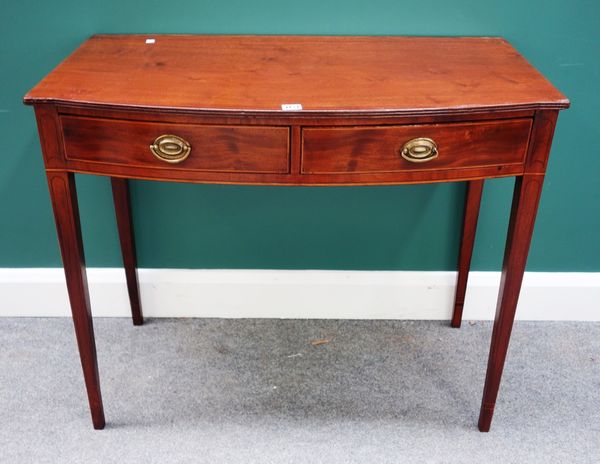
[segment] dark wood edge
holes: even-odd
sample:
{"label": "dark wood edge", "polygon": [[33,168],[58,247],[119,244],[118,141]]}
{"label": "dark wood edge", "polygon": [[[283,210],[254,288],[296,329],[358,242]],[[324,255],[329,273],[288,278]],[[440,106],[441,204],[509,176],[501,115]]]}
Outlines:
{"label": "dark wood edge", "polygon": [[[60,116],[75,116],[116,120],[125,120],[149,122],[193,124],[228,125],[263,125],[282,126],[299,125],[308,127],[313,126],[365,126],[365,120],[369,125],[394,125],[440,123],[490,121],[523,118],[532,118],[535,114],[534,110],[511,111],[499,111],[493,112],[487,111],[459,114],[443,114],[418,116],[402,115],[393,115],[339,118],[335,116],[313,116],[306,114],[285,112],[278,115],[265,115],[256,116],[245,114],[234,114],[223,116],[214,116],[182,111],[173,112],[127,109],[88,108],[76,105],[56,105],[57,111]],[[35,105],[41,107],[46,105]]]}
{"label": "dark wood edge", "polygon": [[[244,182],[244,177],[253,175],[270,176],[277,176],[285,175],[291,179],[289,165],[285,170],[277,171],[223,170],[214,170],[178,167],[147,166],[139,164],[98,161],[89,160],[65,156],[67,164],[59,169],[70,171],[69,165],[73,166],[82,165],[116,167],[114,168],[125,167],[132,170],[146,170],[171,173],[176,172],[183,173],[187,172],[193,175],[215,175],[219,174],[232,175]],[[431,172],[440,172],[453,173],[457,171],[466,171],[476,169],[490,169],[501,170],[517,168],[517,172],[523,173],[523,161],[499,164],[470,165],[466,167],[458,167],[441,169],[431,168],[423,168],[401,171],[374,171],[330,172],[321,171],[317,172],[299,171],[298,180],[322,177],[343,178],[381,176],[396,177],[412,176],[418,173],[424,174]],[[168,180],[167,176],[161,179]],[[72,171],[78,171],[77,167]],[[522,158],[525,159],[525,153]]]}
{"label": "dark wood edge", "polygon": [[482,106],[465,106],[439,109],[433,108],[412,109],[408,110],[399,109],[379,110],[375,109],[365,110],[342,109],[336,110],[320,110],[284,111],[280,109],[264,110],[241,108],[210,108],[166,107],[120,104],[101,104],[92,102],[42,98],[35,98],[25,95],[22,102],[27,105],[42,104],[49,104],[62,105],[73,104],[92,109],[119,110],[132,110],[171,112],[183,112],[197,114],[217,116],[239,115],[254,116],[268,116],[292,118],[306,116],[317,117],[321,116],[328,117],[353,117],[376,116],[410,116],[433,115],[445,115],[497,111],[512,111],[550,109],[566,109],[570,107],[570,100],[564,100],[553,102],[538,102],[529,104]]}
{"label": "dark wood edge", "polygon": [[177,172],[169,171],[167,175],[152,175],[149,169],[143,168],[144,173],[138,173],[126,166],[98,164],[102,169],[91,169],[80,165],[81,166],[56,169],[50,168],[46,171],[64,171],[76,173],[142,180],[203,184],[238,185],[302,186],[359,186],[382,185],[401,185],[464,181],[482,179],[511,177],[523,175],[523,165],[492,166],[484,168],[446,170],[442,171],[432,171],[423,179],[423,173],[419,171],[402,173],[402,179],[380,173],[372,175],[356,174],[353,179],[351,174],[328,175],[288,174],[248,174],[244,175],[228,172],[201,172],[202,176],[197,178],[187,175],[186,171]]}
{"label": "dark wood edge", "polygon": [[288,111],[254,114],[244,111],[230,112],[219,115],[182,110],[167,110],[152,108],[113,108],[102,106],[91,107],[86,105],[68,104],[58,103],[56,107],[59,115],[92,117],[112,119],[154,122],[227,124],[246,125],[265,124],[278,126],[285,125],[321,126],[326,125],[335,126],[339,125],[392,124],[450,122],[522,118],[533,117],[535,109],[510,109],[493,111],[483,108],[476,111],[462,113],[450,112],[423,115],[382,113],[373,113],[353,115],[332,114],[328,115],[306,111],[292,112]]}

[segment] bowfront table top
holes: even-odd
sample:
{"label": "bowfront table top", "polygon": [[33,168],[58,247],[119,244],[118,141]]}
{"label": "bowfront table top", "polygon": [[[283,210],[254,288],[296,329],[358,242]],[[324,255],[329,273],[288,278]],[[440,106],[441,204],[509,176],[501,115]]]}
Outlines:
{"label": "bowfront table top", "polygon": [[288,185],[367,185],[467,181],[464,218],[459,254],[457,286],[451,325],[460,326],[484,179],[511,176],[516,179],[500,288],[479,420],[479,430],[489,431],[514,318],[558,112],[570,103],[503,38],[130,35],[100,35],[91,37],[26,95],[23,101],[34,106],[92,419],[95,429],[105,425],[79,218],[74,172],[110,176],[134,325],[143,324],[136,270],[135,244],[127,179],[220,183]]}
{"label": "bowfront table top", "polygon": [[517,109],[566,108],[569,102],[503,38],[359,37],[139,35],[98,35],[89,39],[24,97],[27,103],[47,102],[122,107],[173,109],[200,112],[263,112],[282,113],[281,104],[300,103],[304,111],[331,114],[423,114],[453,111],[465,112],[486,109]]}

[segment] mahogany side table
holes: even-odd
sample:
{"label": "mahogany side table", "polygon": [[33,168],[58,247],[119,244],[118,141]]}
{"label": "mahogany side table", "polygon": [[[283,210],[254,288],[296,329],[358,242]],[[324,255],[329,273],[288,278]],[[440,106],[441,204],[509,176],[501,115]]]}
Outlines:
{"label": "mahogany side table", "polygon": [[81,361],[94,428],[101,429],[105,425],[74,178],[74,172],[110,176],[134,325],[143,322],[136,271],[136,259],[127,179],[206,183],[324,186],[401,184],[468,181],[452,327],[460,324],[484,179],[510,176],[516,178],[499,294],[479,421],[479,430],[489,431],[501,378],[558,112],[570,103],[503,38],[482,38],[269,36],[97,35],[86,41],[24,97],[24,103],[34,105]]}

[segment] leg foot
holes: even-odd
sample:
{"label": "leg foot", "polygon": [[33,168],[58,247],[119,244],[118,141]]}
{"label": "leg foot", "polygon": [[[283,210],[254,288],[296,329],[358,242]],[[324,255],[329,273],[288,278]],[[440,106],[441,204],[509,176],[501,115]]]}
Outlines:
{"label": "leg foot", "polygon": [[507,352],[521,286],[524,273],[538,205],[543,183],[543,175],[537,174],[526,174],[516,180],[503,265],[499,295],[493,329],[479,422],[479,430],[489,431]]}
{"label": "leg foot", "polygon": [[133,227],[128,183],[127,179],[111,178],[112,191],[123,260],[132,315],[133,325],[143,325],[143,316],[140,301],[139,287],[137,273],[137,265]]}
{"label": "leg foot", "polygon": [[462,316],[467,284],[471,261],[479,213],[484,180],[474,180],[468,182],[465,200],[464,216],[461,239],[458,264],[458,275],[453,314],[451,322],[451,326],[457,328],[461,327]]}
{"label": "leg foot", "polygon": [[106,425],[100,388],[95,341],[88,289],[84,255],[76,193],[74,175],[66,172],[47,172],[50,193],[56,224],[74,325],[75,331],[94,428],[101,429]]}

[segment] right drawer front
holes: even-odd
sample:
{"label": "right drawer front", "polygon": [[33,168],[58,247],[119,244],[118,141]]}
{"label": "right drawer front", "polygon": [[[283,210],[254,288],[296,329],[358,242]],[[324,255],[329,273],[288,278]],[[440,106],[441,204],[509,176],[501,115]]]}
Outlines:
{"label": "right drawer front", "polygon": [[[415,170],[473,168],[472,167],[514,164],[522,164],[525,159],[531,126],[531,118],[463,123],[428,124],[393,126],[304,128],[302,132],[302,173],[344,173],[395,172]],[[403,147],[412,140],[426,138],[436,143],[436,157],[425,162],[416,162],[405,159],[402,155]]]}

